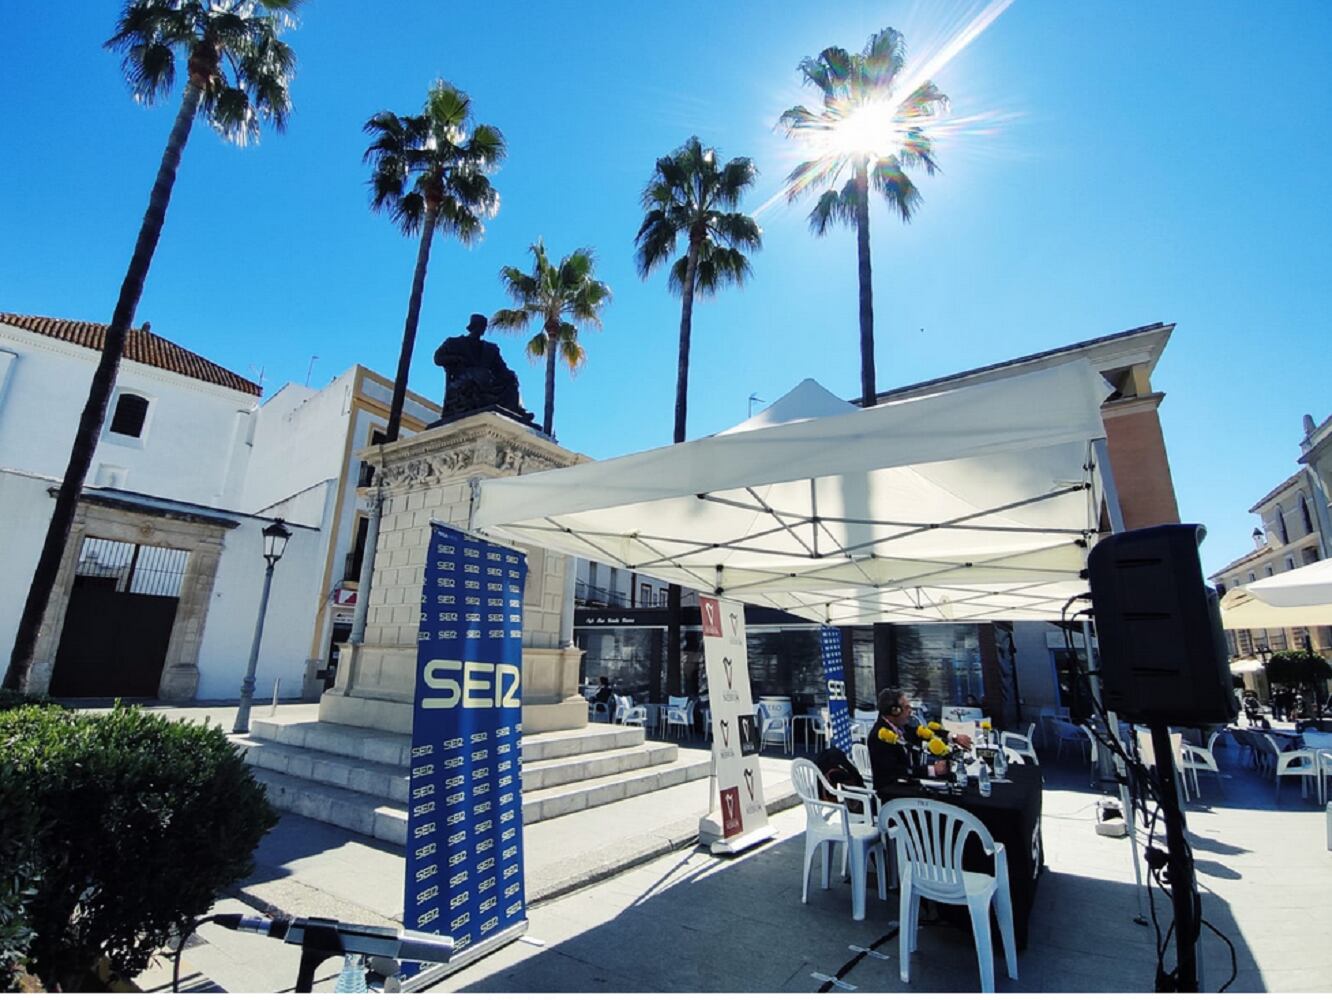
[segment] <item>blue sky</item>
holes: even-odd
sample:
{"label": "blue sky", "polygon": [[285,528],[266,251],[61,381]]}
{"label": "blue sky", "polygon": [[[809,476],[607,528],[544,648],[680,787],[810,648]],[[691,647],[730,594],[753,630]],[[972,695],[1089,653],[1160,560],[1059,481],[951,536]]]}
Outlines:
{"label": "blue sky", "polygon": [[[1246,550],[1254,520],[1246,508],[1296,468],[1302,413],[1326,418],[1332,404],[1327,378],[1332,87],[1332,5],[1310,0],[1277,4],[1018,1],[936,78],[958,114],[995,116],[1000,130],[940,144],[941,176],[919,180],[926,201],[909,227],[872,208],[878,379],[884,389],[1157,321],[1179,325],[1155,377],[1182,516],[1209,525],[1204,564],[1214,569]],[[873,31],[891,24],[919,52],[979,10],[979,3],[730,3],[624,4],[311,0],[290,40],[300,59],[289,131],[241,150],[198,127],[189,146],[137,320],[274,390],[289,381],[324,383],[356,361],[390,373],[394,369],[416,246],[367,209],[361,124],[378,109],[415,113],[431,80],[442,76],[471,93],[478,117],[503,129],[511,155],[494,180],[504,202],[480,246],[435,245],[411,387],[437,399],[443,379],[429,358],[438,341],[504,304],[495,275],[541,235],[555,254],[591,245],[615,294],[602,331],[585,334],[588,362],[577,378],[558,376],[555,428],[563,444],[602,458],[670,441],[679,308],[660,275],[641,282],[631,263],[639,194],[655,160],[694,133],[727,156],[750,155],[761,172],[751,211],[775,193],[796,153],[773,125],[782,109],[805,98],[794,66],[830,43],[858,49]],[[116,4],[4,0],[6,29],[0,36],[0,109],[7,132],[0,163],[0,310],[108,321],[176,101],[145,111],[129,99],[114,56],[99,48],[113,25]],[[770,401],[807,376],[848,397],[859,394],[854,237],[844,230],[818,241],[806,232],[806,204],[763,212],[764,244],[748,286],[699,303],[695,314],[689,433],[703,435],[745,419],[750,393]],[[532,410],[541,410],[541,370],[523,357],[521,338],[498,335]]]}

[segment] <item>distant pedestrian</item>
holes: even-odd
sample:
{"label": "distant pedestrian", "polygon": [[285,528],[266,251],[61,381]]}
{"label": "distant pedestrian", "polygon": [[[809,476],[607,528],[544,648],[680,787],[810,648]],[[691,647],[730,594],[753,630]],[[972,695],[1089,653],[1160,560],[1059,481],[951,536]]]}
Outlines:
{"label": "distant pedestrian", "polygon": [[593,697],[593,704],[599,706],[607,706],[613,697],[613,692],[608,677],[602,675],[599,679],[599,687]]}

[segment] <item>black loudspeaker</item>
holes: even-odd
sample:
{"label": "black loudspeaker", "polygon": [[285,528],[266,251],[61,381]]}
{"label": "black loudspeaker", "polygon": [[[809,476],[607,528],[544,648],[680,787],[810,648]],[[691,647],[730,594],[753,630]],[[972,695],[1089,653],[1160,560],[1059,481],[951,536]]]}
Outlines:
{"label": "black loudspeaker", "polygon": [[1206,530],[1200,524],[1169,524],[1112,535],[1099,542],[1089,555],[1088,570],[1100,651],[1100,675],[1104,705],[1128,722],[1179,725],[1221,724],[1235,721],[1239,708],[1231,682],[1217,594],[1204,583],[1198,549]]}

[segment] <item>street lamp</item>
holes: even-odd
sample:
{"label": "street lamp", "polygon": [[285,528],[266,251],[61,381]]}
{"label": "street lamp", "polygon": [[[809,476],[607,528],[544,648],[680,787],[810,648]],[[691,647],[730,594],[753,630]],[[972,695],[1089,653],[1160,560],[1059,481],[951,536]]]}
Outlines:
{"label": "street lamp", "polygon": [[249,732],[249,719],[255,686],[255,675],[273,574],[276,563],[282,558],[291,534],[280,517],[262,530],[263,544],[263,555],[266,565],[263,589],[246,673],[241,686],[241,696],[232,733],[244,734]]}

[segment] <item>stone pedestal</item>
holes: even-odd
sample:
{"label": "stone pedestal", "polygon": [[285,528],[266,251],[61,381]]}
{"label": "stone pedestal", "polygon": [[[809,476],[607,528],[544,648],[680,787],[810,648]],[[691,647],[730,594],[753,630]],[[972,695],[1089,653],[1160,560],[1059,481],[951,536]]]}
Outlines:
{"label": "stone pedestal", "polygon": [[[382,462],[377,446],[358,456],[381,467],[385,492],[364,644],[342,646],[336,685],[320,699],[320,721],[406,733],[411,732],[421,595],[432,520],[467,529],[476,479],[522,474],[576,464],[581,458],[522,423],[495,413],[478,413],[383,447]],[[528,556],[523,629],[523,722],[525,734],[586,727],[587,706],[577,687],[581,650],[560,644],[562,614],[567,614],[565,556],[530,546],[519,546]]]}

